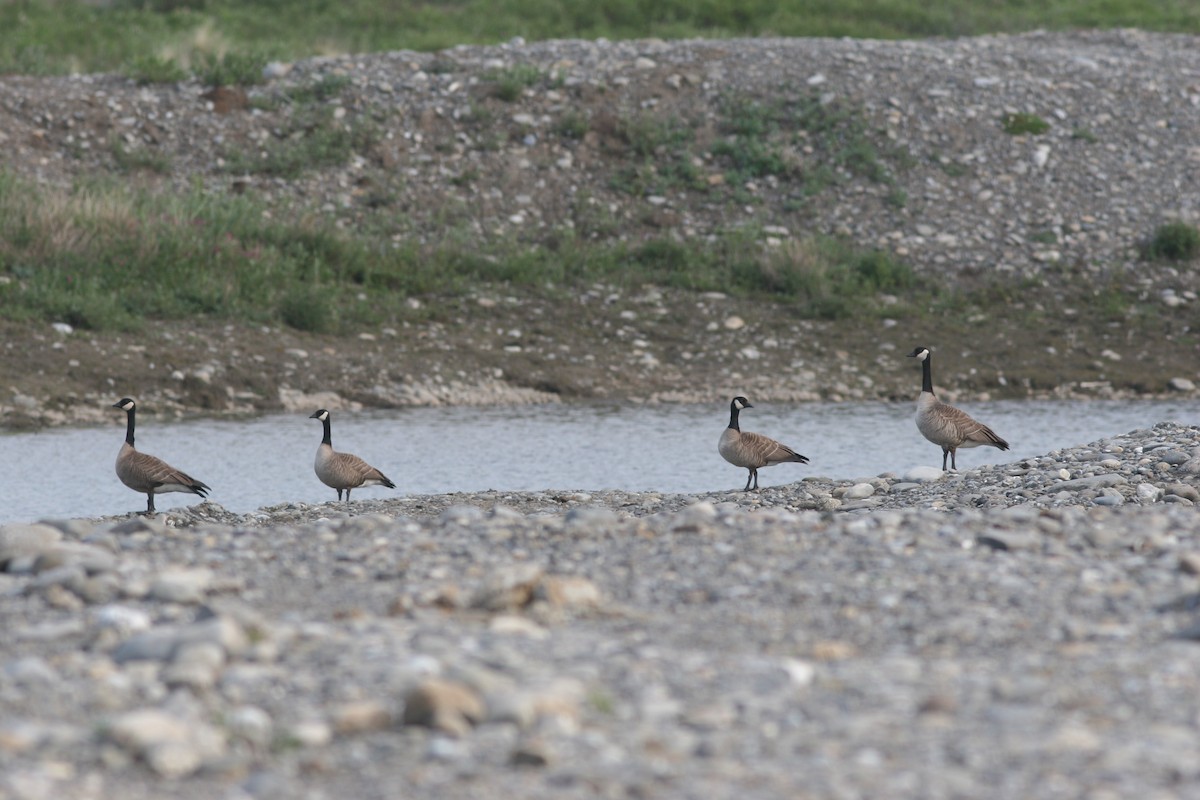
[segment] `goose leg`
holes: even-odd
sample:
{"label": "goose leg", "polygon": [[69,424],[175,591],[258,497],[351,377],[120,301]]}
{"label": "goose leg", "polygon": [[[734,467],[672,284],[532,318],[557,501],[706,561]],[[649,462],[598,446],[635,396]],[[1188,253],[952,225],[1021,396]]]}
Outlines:
{"label": "goose leg", "polygon": [[750,491],[751,480],[753,475],[753,470],[748,470],[748,475],[746,484],[743,491]]}
{"label": "goose leg", "polygon": [[156,510],[154,500],[154,495],[152,492],[148,492],[147,514],[154,514]]}
{"label": "goose leg", "polygon": [[950,454],[950,450],[947,448],[943,448],[943,468],[942,466],[943,471],[946,471],[947,459],[948,455]]}
{"label": "goose leg", "polygon": [[754,490],[758,490],[759,486],[758,485],[758,480],[757,469],[752,470],[754,478]]}
{"label": "goose leg", "polygon": [[951,466],[952,470],[957,471],[956,462],[956,448],[951,448],[950,452],[951,462]]}
{"label": "goose leg", "polygon": [[346,502],[349,503],[350,499],[350,489],[346,489]]}

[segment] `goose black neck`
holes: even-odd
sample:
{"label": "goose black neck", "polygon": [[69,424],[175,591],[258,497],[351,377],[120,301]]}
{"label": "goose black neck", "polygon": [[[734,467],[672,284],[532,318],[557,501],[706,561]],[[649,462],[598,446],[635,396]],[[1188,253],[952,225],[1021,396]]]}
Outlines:
{"label": "goose black neck", "polygon": [[925,358],[922,362],[923,376],[922,392],[933,393],[933,387],[931,373],[931,355],[927,354]]}
{"label": "goose black neck", "polygon": [[134,447],[135,435],[135,418],[136,408],[131,408],[126,410],[127,416],[127,428],[125,441],[130,447]]}
{"label": "goose black neck", "polygon": [[331,445],[331,429],[330,420],[327,415],[322,421],[323,427],[323,435],[322,444]]}
{"label": "goose black neck", "polygon": [[740,430],[739,425],[739,409],[735,401],[731,402],[730,411],[730,420],[728,426],[728,428],[735,430]]}

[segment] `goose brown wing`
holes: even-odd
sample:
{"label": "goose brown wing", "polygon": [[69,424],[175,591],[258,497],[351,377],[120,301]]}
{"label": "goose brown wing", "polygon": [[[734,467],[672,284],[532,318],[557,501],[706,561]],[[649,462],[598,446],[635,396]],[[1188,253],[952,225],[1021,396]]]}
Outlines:
{"label": "goose brown wing", "polygon": [[979,422],[966,413],[952,406],[944,405],[947,413],[957,431],[962,442],[980,445],[991,445],[1003,450],[1009,449],[1009,444],[986,425]]}
{"label": "goose brown wing", "polygon": [[742,432],[742,445],[755,456],[755,460],[760,462],[764,466],[769,466],[781,463],[789,462],[808,463],[808,458],[797,453],[791,448],[779,442],[764,435],[750,432]]}
{"label": "goose brown wing", "polygon": [[125,464],[127,483],[136,483],[142,491],[150,491],[161,486],[178,486],[183,491],[191,491],[203,496],[211,489],[206,484],[171,466],[157,457],[144,453],[134,451],[125,456]]}
{"label": "goose brown wing", "polygon": [[344,481],[344,486],[357,487],[368,481],[378,481],[390,487],[391,483],[381,471],[374,467],[358,456],[347,453],[336,453],[330,465],[336,472],[340,480]]}

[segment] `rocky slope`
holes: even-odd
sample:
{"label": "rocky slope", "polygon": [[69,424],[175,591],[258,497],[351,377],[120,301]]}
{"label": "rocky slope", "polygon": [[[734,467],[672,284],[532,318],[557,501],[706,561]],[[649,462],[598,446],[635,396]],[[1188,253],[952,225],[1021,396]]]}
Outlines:
{"label": "rocky slope", "polygon": [[[552,42],[334,58],[271,66],[262,86],[215,91],[197,83],[140,86],[122,76],[0,77],[0,168],[47,185],[67,186],[90,175],[117,174],[162,192],[200,185],[213,192],[251,192],[284,213],[300,208],[331,216],[348,228],[384,219],[398,241],[507,236],[545,247],[564,231],[595,239],[701,239],[735,227],[756,231],[762,248],[798,248],[810,232],[838,235],[906,257],[926,276],[958,285],[1001,286],[993,305],[947,316],[821,324],[784,305],[600,286],[552,300],[491,287],[461,298],[415,298],[412,321],[333,340],[243,326],[154,324],[136,337],[9,326],[0,377],[11,394],[0,399],[0,413],[10,427],[95,419],[113,393],[138,395],[146,408],[217,412],[286,408],[328,391],[345,403],[511,402],[617,394],[656,399],[714,399],[739,391],[777,400],[911,395],[912,383],[895,356],[917,344],[948,348],[940,381],[948,388],[975,394],[1191,392],[1197,377],[1196,272],[1188,266],[1144,262],[1138,250],[1160,223],[1197,220],[1200,194],[1200,52],[1195,38],[1119,31],[912,42],[829,40]],[[792,104],[779,123],[799,128],[766,140],[777,171],[732,183],[741,123],[780,99]],[[261,168],[285,146],[326,125],[340,133],[365,132],[348,158],[284,173]],[[1087,297],[1112,285],[1142,298],[1136,311],[1115,318],[1096,313]],[[1009,134],[1003,125],[1019,113],[1049,124],[1043,133]]]}

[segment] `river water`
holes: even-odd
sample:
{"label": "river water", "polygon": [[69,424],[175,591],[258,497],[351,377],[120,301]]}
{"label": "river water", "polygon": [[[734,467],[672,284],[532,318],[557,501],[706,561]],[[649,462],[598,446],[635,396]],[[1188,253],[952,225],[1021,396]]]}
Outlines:
{"label": "river water", "polygon": [[[424,408],[362,413],[335,412],[332,419],[333,447],[362,456],[397,483],[395,491],[378,487],[356,490],[355,498],[462,491],[567,489],[690,492],[741,489],[747,472],[725,463],[716,452],[717,440],[728,419],[727,404],[643,406],[607,403],[486,408]],[[137,445],[214,487],[210,499],[237,513],[289,501],[322,502],[336,496],[314,476],[312,461],[321,437],[321,424],[304,414],[165,422],[144,413],[139,417]],[[812,459],[810,465],[786,464],[760,470],[760,487],[788,483],[812,474],[848,480],[923,465],[940,466],[941,450],[921,437],[913,424],[913,403],[759,404],[742,414],[742,428],[776,438]],[[120,485],[112,466],[124,435],[124,416],[115,411],[113,427],[60,429],[0,436],[0,522],[108,515],[145,509],[145,498]],[[1014,461],[1169,421],[1200,425],[1200,400],[1174,401],[999,401],[961,404],[964,410],[993,427],[1013,447],[1008,453],[985,447],[958,451],[959,468]],[[167,494],[155,497],[159,511],[200,501],[195,495]]]}

